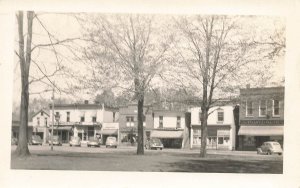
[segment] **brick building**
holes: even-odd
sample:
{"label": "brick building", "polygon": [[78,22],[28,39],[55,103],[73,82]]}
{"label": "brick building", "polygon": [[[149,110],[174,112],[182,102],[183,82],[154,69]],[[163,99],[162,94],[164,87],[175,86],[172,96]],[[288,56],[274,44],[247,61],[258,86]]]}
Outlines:
{"label": "brick building", "polygon": [[[122,143],[128,143],[135,142],[137,139],[138,134],[137,130],[137,123],[138,125],[137,116],[137,104],[129,104],[129,105],[121,107],[119,109],[120,116],[119,119],[120,139]],[[150,133],[153,128],[153,111],[152,107],[148,105],[144,105],[143,111],[144,115],[143,121],[144,131],[144,136],[145,140],[150,138]]]}
{"label": "brick building", "polygon": [[282,146],[284,137],[283,133],[284,117],[284,87],[257,88],[252,88],[248,87],[244,89],[240,89],[240,104],[239,115],[240,123],[239,121],[238,140],[238,150],[254,150],[261,145],[264,141],[268,141],[273,140],[278,141]]}

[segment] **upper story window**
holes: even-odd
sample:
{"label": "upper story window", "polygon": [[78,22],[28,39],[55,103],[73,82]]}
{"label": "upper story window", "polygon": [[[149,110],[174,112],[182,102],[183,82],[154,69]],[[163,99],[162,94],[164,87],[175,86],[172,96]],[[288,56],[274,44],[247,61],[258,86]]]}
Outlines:
{"label": "upper story window", "polygon": [[48,121],[46,120],[48,120],[46,116],[44,119],[45,125],[46,127],[48,125]]}
{"label": "upper story window", "polygon": [[253,115],[253,102],[251,101],[246,101],[246,116],[248,117],[252,117]]}
{"label": "upper story window", "polygon": [[223,122],[224,120],[224,111],[221,109],[217,111],[217,121],[219,122]]}
{"label": "upper story window", "polygon": [[40,119],[41,118],[37,117],[37,126],[40,126]]}
{"label": "upper story window", "polygon": [[95,116],[92,117],[92,122],[96,122],[97,121],[97,117]]}
{"label": "upper story window", "polygon": [[80,122],[85,122],[85,116],[84,115],[80,117]]}
{"label": "upper story window", "polygon": [[273,100],[273,116],[279,116],[280,114],[279,113],[280,111],[279,100]]}
{"label": "upper story window", "polygon": [[200,124],[201,122],[201,118],[202,114],[200,110],[198,114],[198,120]]}
{"label": "upper story window", "polygon": [[67,113],[66,122],[70,122],[70,112],[65,112]]}
{"label": "upper story window", "polygon": [[132,116],[126,116],[126,126],[130,127],[134,126],[134,117]]}
{"label": "upper story window", "polygon": [[159,116],[159,128],[163,128],[163,116]]}
{"label": "upper story window", "polygon": [[115,116],[115,114],[117,113],[113,112],[113,122],[115,122],[116,121]]}
{"label": "upper story window", "polygon": [[264,117],[267,115],[267,101],[265,100],[260,100],[259,103],[259,116]]}
{"label": "upper story window", "polygon": [[42,117],[44,112],[42,111],[41,111],[41,115]]}
{"label": "upper story window", "polygon": [[143,122],[147,121],[146,120],[146,117],[143,113],[142,118]]}
{"label": "upper story window", "polygon": [[181,116],[177,116],[176,128],[180,128],[181,126]]}

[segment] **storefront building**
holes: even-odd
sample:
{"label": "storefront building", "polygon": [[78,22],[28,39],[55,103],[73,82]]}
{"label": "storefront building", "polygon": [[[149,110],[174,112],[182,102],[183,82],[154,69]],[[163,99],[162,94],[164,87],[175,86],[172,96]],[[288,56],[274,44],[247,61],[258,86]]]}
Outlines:
{"label": "storefront building", "polygon": [[[16,138],[18,139],[19,137],[20,121],[18,120],[12,120],[11,135],[11,137]],[[28,141],[30,140],[32,135],[33,135],[33,127],[31,122],[28,122],[28,130],[27,135]]]}
{"label": "storefront building", "polygon": [[188,131],[185,125],[185,112],[169,110],[154,110],[153,112],[154,124],[153,130],[151,131],[150,136],[152,138],[159,138],[162,142],[165,148],[183,148],[184,146],[184,137]]}
{"label": "storefront building", "polygon": [[[54,104],[54,112],[55,120],[53,128],[53,134],[58,136],[62,139],[63,143],[69,142],[71,136],[80,137],[83,143],[87,142],[91,137],[102,139],[103,134],[101,132],[104,123],[112,123],[118,121],[118,112],[116,108],[107,107],[102,104],[90,104],[86,100],[84,104]],[[52,120],[52,106],[50,104],[50,119]],[[50,125],[49,129],[51,133],[52,127],[52,122],[51,120],[49,124]]]}
{"label": "storefront building", "polygon": [[[233,106],[218,106],[210,108],[209,113],[210,114],[207,121],[207,128],[208,132],[207,143],[207,149],[226,150],[235,150],[235,137],[236,129],[233,112],[234,108]],[[197,148],[201,146],[201,123],[200,119],[201,115],[201,107],[196,107],[191,109],[191,131],[190,148]]]}
{"label": "storefront building", "polygon": [[[120,139],[121,143],[127,145],[127,144],[131,144],[132,145],[136,143],[138,135],[138,129],[137,108],[137,104],[129,104],[129,105],[121,107],[119,109],[120,114],[119,119]],[[153,113],[152,106],[146,105],[144,105],[143,112],[143,117],[144,137],[144,141],[145,141],[150,138],[150,133],[153,128]]]}
{"label": "storefront building", "polygon": [[49,112],[43,109],[42,109],[36,113],[32,116],[32,122],[31,122],[33,130],[33,135],[39,135],[43,141],[43,143],[46,143],[47,140],[49,135],[49,119],[50,117]]}
{"label": "storefront building", "polygon": [[238,148],[240,150],[256,150],[257,147],[261,146],[262,143],[266,141],[278,141],[283,147],[283,142],[284,134],[283,136],[284,114],[284,87],[258,88],[250,88],[248,85],[248,88],[240,90],[240,100],[241,100],[239,113],[240,123],[238,134],[239,143]]}

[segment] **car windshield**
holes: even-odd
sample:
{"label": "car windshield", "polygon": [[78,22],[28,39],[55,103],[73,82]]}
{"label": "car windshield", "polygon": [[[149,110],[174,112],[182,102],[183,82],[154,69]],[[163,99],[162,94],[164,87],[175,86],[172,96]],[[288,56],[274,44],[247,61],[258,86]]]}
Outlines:
{"label": "car windshield", "polygon": [[111,141],[115,141],[117,139],[114,137],[108,137],[107,140]]}
{"label": "car windshield", "polygon": [[158,139],[153,139],[151,140],[153,143],[157,143],[160,144],[162,142]]}
{"label": "car windshield", "polygon": [[76,140],[76,141],[81,139],[79,138],[81,137],[71,137],[71,140]]}
{"label": "car windshield", "polygon": [[279,143],[275,142],[273,142],[273,145],[281,145]]}
{"label": "car windshield", "polygon": [[95,138],[89,138],[89,141],[99,141]]}
{"label": "car windshield", "polygon": [[32,138],[33,139],[37,140],[41,140],[40,136],[37,135],[33,135]]}

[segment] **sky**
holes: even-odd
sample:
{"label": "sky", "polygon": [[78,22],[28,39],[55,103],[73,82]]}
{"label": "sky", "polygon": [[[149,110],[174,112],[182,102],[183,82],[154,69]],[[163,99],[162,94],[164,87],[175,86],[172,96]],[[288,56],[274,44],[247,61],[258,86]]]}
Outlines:
{"label": "sky", "polygon": [[[54,36],[58,39],[62,40],[68,38],[77,38],[81,36],[81,27],[76,18],[73,14],[61,13],[57,13],[37,12],[40,22],[36,19],[34,20],[33,27],[34,34],[33,35],[33,45],[38,44],[49,44],[49,38],[45,28]],[[54,71],[57,63],[56,57],[54,53],[48,50],[42,49],[37,49],[32,53],[32,58],[37,62],[43,62],[41,67],[44,72],[48,72],[48,74]],[[285,24],[285,20],[281,18],[278,22],[278,17],[270,18],[272,17],[260,17],[252,16],[253,19],[246,17],[246,21],[243,23],[245,27],[261,27],[261,31],[272,29],[275,24]],[[65,58],[59,58],[59,61],[66,66],[70,66],[78,71],[84,70],[82,63],[77,62],[72,54],[66,47],[56,46],[55,50]],[[20,99],[20,70],[18,60],[15,55],[14,78],[14,87],[13,104],[18,106]],[[69,98],[77,100],[91,100],[95,97],[95,93],[83,91],[80,93],[76,93],[76,96],[71,96],[60,92],[56,90],[55,94],[56,98]],[[284,72],[284,58],[280,58],[272,68],[274,69],[274,81],[277,82],[282,79]],[[37,82],[31,85],[30,88],[32,93],[38,93],[46,89],[52,89],[43,83]],[[51,81],[62,87],[66,87],[67,80],[60,76],[55,76],[50,78]],[[51,90],[41,94],[35,94],[30,96],[31,99],[36,98],[43,98],[50,99],[52,94]],[[37,77],[42,76],[40,72],[32,62],[31,69],[31,75]],[[16,24],[15,41],[15,45],[17,49],[17,26]],[[76,43],[80,45],[84,45],[84,42],[76,40]],[[50,81],[44,80],[48,83]],[[43,26],[39,23],[43,23]]]}

